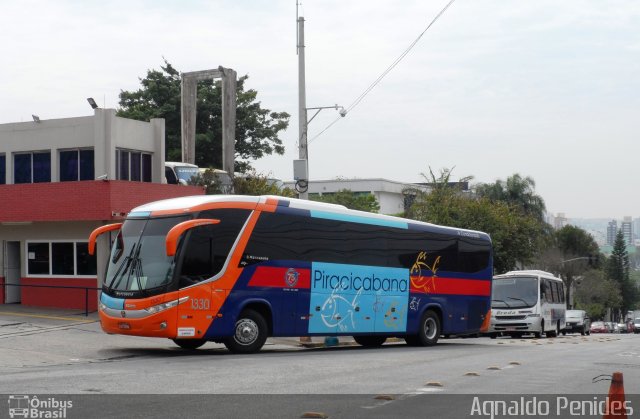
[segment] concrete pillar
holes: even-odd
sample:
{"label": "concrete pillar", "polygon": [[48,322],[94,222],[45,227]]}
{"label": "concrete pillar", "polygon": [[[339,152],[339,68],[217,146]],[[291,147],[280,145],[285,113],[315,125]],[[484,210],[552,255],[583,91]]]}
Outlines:
{"label": "concrete pillar", "polygon": [[112,138],[112,126],[115,120],[115,109],[106,109],[98,108],[94,110],[94,168],[96,177],[107,175],[107,179],[114,180],[118,177],[115,170],[115,144]]}
{"label": "concrete pillar", "polygon": [[195,135],[196,113],[197,82],[202,80],[222,78],[222,155],[223,168],[232,178],[234,174],[235,148],[236,91],[236,83],[237,73],[233,70],[219,66],[217,70],[207,70],[182,73],[181,92],[181,123],[182,162],[195,163]]}
{"label": "concrete pillar", "polygon": [[181,126],[182,162],[195,164],[195,143],[196,121],[196,99],[197,79],[194,77],[190,77],[183,74],[181,84]]}
{"label": "concrete pillar", "polygon": [[223,69],[222,86],[222,125],[222,161],[223,169],[228,173],[230,177],[234,178],[235,146],[235,133],[236,99],[236,81],[237,75],[235,71],[231,69]]}
{"label": "concrete pillar", "polygon": [[165,122],[164,118],[152,118],[150,121],[153,132],[154,144],[154,153],[152,159],[152,182],[157,183],[166,183],[164,172],[165,152]]}

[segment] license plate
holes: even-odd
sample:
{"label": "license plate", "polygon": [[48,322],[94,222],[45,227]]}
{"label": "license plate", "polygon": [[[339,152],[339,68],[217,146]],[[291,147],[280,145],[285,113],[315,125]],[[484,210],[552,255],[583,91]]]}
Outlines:
{"label": "license plate", "polygon": [[120,322],[122,323],[118,323],[118,327],[121,329],[129,330],[130,328],[130,324],[128,323]]}

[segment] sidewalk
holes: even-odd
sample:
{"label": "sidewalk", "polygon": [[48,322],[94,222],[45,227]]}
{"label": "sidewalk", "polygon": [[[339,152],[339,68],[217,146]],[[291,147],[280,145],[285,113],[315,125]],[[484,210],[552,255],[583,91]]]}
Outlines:
{"label": "sidewalk", "polygon": [[35,319],[45,319],[75,322],[79,322],[98,321],[98,312],[90,312],[86,317],[84,309],[67,309],[31,306],[27,306],[20,304],[0,304],[0,320],[12,317],[19,317]]}

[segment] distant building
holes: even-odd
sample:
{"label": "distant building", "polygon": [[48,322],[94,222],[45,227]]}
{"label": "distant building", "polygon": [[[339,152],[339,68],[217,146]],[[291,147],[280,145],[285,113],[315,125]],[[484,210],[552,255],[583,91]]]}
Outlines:
{"label": "distant building", "polygon": [[33,122],[0,124],[0,261],[0,303],[19,303],[27,305],[83,309],[88,302],[89,310],[95,310],[97,302],[98,274],[107,264],[110,242],[106,233],[99,241],[96,255],[88,255],[88,235],[97,227],[122,220],[133,207],[155,200],[203,193],[202,188],[164,184],[164,150],[165,144],[164,119],[155,119],[145,122],[116,117],[114,109],[95,109],[93,116],[48,120],[41,120],[35,117]]}
{"label": "distant building", "polygon": [[[317,195],[330,195],[342,190],[347,189],[356,194],[374,195],[380,207],[380,213],[389,215],[402,213],[412,202],[412,195],[405,191],[410,188],[417,189],[427,192],[431,189],[429,186],[418,184],[398,182],[379,178],[373,179],[341,179],[310,181],[308,192],[310,196]],[[284,186],[294,189],[296,182],[285,182]]]}
{"label": "distant building", "polygon": [[633,245],[634,243],[633,225],[632,218],[631,216],[625,216],[622,221],[620,229],[622,230],[623,236],[627,245]]}
{"label": "distant building", "polygon": [[568,220],[565,215],[565,213],[559,213],[554,217],[552,226],[553,225],[554,229],[558,230],[563,228],[564,227],[568,224]]}
{"label": "distant building", "polygon": [[612,246],[615,242],[616,237],[618,229],[616,220],[612,220],[608,223],[607,228],[607,238],[606,243],[608,246]]}

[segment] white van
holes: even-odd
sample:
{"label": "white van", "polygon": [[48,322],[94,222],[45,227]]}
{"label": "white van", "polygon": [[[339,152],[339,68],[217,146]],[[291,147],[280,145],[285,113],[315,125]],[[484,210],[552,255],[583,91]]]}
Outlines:
{"label": "white van", "polygon": [[565,318],[566,322],[565,327],[562,332],[564,336],[567,333],[575,333],[579,332],[582,336],[590,334],[590,320],[585,310],[567,310]]}
{"label": "white van", "polygon": [[165,175],[167,184],[180,184],[187,185],[192,178],[197,176],[199,172],[199,167],[193,164],[182,162],[165,162]]}

